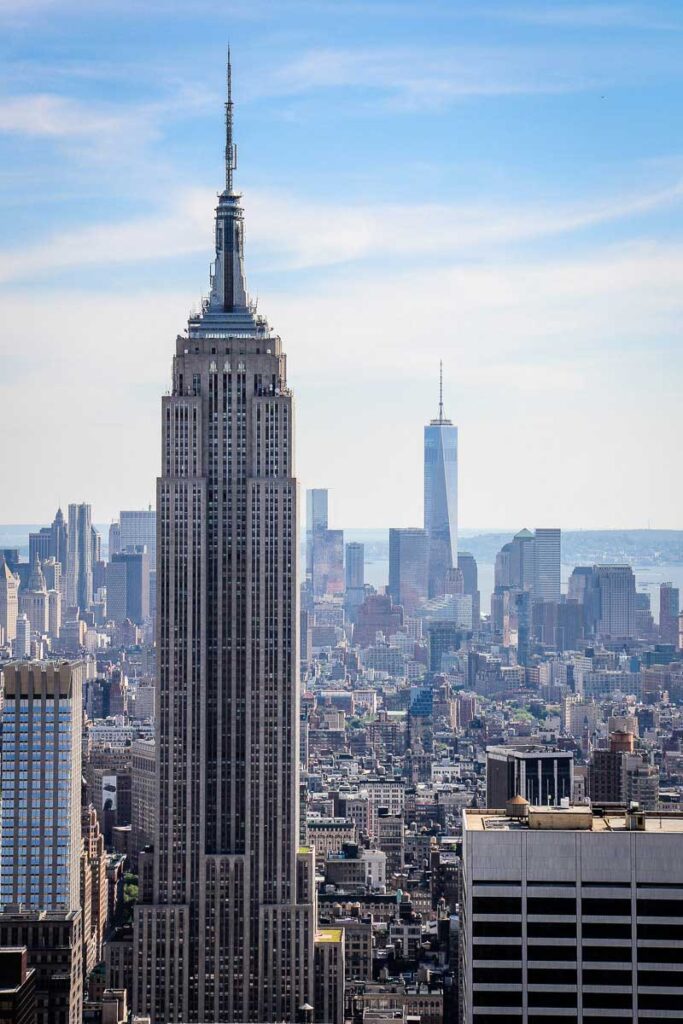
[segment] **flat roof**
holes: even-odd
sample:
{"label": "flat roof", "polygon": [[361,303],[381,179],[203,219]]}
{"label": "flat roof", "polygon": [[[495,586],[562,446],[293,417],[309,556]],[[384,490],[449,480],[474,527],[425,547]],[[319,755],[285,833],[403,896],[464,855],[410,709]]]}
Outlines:
{"label": "flat roof", "polygon": [[343,939],[343,929],[335,928],[330,928],[328,929],[320,929],[316,934],[315,942],[340,943]]}
{"label": "flat roof", "polygon": [[[596,814],[588,807],[575,806],[567,808],[530,807],[529,812],[537,819],[545,819],[541,828],[530,828],[527,818],[509,817],[504,809],[477,809],[465,808],[464,813],[464,826],[466,831],[588,831],[605,833],[630,831],[627,812],[622,810]],[[653,833],[683,834],[683,812],[635,812],[641,816],[644,827],[633,831]],[[591,821],[588,829],[584,823],[587,814],[591,814]]]}

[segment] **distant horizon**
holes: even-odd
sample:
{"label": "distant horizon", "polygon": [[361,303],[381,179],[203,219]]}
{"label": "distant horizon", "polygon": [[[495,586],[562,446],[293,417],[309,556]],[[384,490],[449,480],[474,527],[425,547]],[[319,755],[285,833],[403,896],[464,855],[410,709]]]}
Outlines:
{"label": "distant horizon", "polygon": [[459,430],[459,509],[462,522],[544,523],[606,521],[617,531],[630,521],[680,523],[683,479],[677,471],[677,423],[683,365],[683,203],[681,141],[683,7],[668,0],[637,4],[538,4],[390,4],[316,4],[294,0],[282,11],[236,4],[171,5],[96,4],[11,0],[0,7],[5,53],[0,138],[3,241],[0,251],[0,404],[11,441],[0,447],[0,479],[21,483],[4,489],[2,517],[19,524],[45,512],[47,494],[97,493],[104,513],[153,497],[160,464],[160,414],[176,340],[209,287],[215,199],[224,179],[225,64],[228,38],[232,47],[235,139],[240,149],[235,184],[244,201],[247,287],[282,340],[296,409],[296,475],[303,485],[329,485],[332,522],[360,522],[368,508],[381,524],[422,522],[422,429],[437,415],[442,360],[444,413]]}

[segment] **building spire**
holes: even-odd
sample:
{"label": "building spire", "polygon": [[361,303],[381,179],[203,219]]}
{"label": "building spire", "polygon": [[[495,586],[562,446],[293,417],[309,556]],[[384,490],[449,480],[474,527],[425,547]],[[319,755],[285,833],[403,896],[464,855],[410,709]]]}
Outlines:
{"label": "building spire", "polygon": [[440,359],[439,368],[439,423],[443,423],[444,418],[443,413],[443,363]]}
{"label": "building spire", "polygon": [[233,140],[233,116],[232,83],[231,52],[228,45],[227,66],[227,99],[225,105],[226,127],[225,168],[225,189],[227,194],[233,194],[233,173],[237,166],[237,147]]}

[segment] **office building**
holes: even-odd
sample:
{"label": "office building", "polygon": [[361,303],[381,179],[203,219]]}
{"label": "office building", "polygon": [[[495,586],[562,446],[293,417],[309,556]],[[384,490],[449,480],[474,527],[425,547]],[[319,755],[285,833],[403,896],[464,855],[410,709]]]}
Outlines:
{"label": "office building", "polygon": [[50,550],[50,554],[61,565],[62,577],[63,581],[66,581],[68,558],[68,526],[65,520],[61,508],[58,508],[54,519],[51,525],[51,531],[52,537]]}
{"label": "office building", "polygon": [[108,921],[108,899],[107,856],[104,845],[104,837],[100,829],[97,813],[93,806],[89,805],[81,808],[81,834],[82,840],[81,863],[81,899],[83,942],[83,971],[85,980],[90,973],[103,959],[104,942]]}
{"label": "office building", "polygon": [[114,521],[109,525],[108,536],[108,556],[111,561],[112,555],[117,554],[121,549],[121,529],[119,521]]}
{"label": "office building", "polygon": [[343,929],[338,927],[320,928],[315,934],[315,1006],[310,1008],[309,1013],[314,1011],[314,1017],[317,1024],[344,1024],[345,941]]}
{"label": "office building", "polygon": [[534,600],[543,600],[559,602],[561,594],[561,530],[557,528],[536,528],[534,535],[534,572],[533,595]]}
{"label": "office building", "polygon": [[673,586],[672,582],[665,582],[660,585],[659,598],[659,634],[662,642],[677,645],[678,639],[678,619],[680,610],[679,599],[679,588]]}
{"label": "office building", "polygon": [[82,683],[85,669],[84,663],[31,662],[19,664],[11,663],[5,667],[5,698],[2,713],[2,816],[0,874],[0,906],[4,911],[11,905],[22,904],[26,909],[77,910],[79,906],[79,862],[81,843],[80,815]]}
{"label": "office building", "polygon": [[635,579],[632,568],[627,565],[598,565],[593,567],[599,593],[600,611],[596,630],[603,638],[629,638],[636,635],[636,619],[635,612],[636,598]]}
{"label": "office building", "polygon": [[156,572],[156,512],[150,508],[146,510],[129,510],[120,512],[119,525],[119,546],[117,550],[110,550],[109,555],[110,561],[114,554],[128,550],[145,547],[148,553],[149,565],[149,572]]}
{"label": "office building", "polygon": [[350,542],[346,544],[345,551],[346,556],[345,565],[345,583],[346,591],[353,590],[363,590],[365,584],[364,563],[364,543]]}
{"label": "office building", "polygon": [[562,799],[571,799],[573,792],[574,757],[572,751],[564,751],[549,747],[527,745],[523,746],[489,746],[486,751],[487,769],[487,806],[491,808],[503,808],[512,797],[520,796],[533,805],[558,806]]}
{"label": "office building", "polygon": [[16,636],[17,619],[19,612],[19,581],[12,571],[6,559],[0,554],[0,645],[8,643],[14,640]]}
{"label": "office building", "polygon": [[389,582],[388,591],[394,604],[402,605],[406,615],[413,615],[420,605],[424,603],[428,595],[428,537],[425,530],[417,528],[402,528],[389,530]]}
{"label": "office building", "polygon": [[424,528],[428,541],[427,568],[428,582],[428,597],[435,597],[444,594],[448,571],[457,566],[458,494],[458,429],[451,421],[444,417],[442,368],[440,367],[439,415],[424,427]]}
{"label": "office building", "polygon": [[306,577],[312,579],[313,571],[313,560],[314,536],[328,529],[328,489],[315,488],[306,490]]}
{"label": "office building", "polygon": [[35,970],[28,965],[28,952],[25,946],[20,947],[8,947],[0,949],[0,1024],[36,1024],[37,1007],[36,1002]]}
{"label": "office building", "polygon": [[170,395],[162,398],[162,472],[157,484],[158,808],[151,901],[136,905],[134,923],[133,1013],[149,1015],[155,1024],[209,1021],[296,1021],[302,1005],[313,1000],[314,905],[311,855],[299,849],[298,528],[296,480],[293,475],[293,403],[281,341],[247,296],[243,262],[244,223],[240,197],[233,187],[232,103],[228,68],[226,182],[216,207],[215,260],[208,298],[177,342]]}
{"label": "office building", "polygon": [[49,629],[50,615],[48,592],[45,579],[37,556],[36,556],[26,588],[21,588],[19,599],[20,612],[24,613],[29,621],[31,632],[37,633],[41,636],[47,634]]}
{"label": "office building", "polygon": [[157,800],[155,752],[156,747],[154,739],[135,739],[132,745],[131,804],[131,859],[136,867],[140,851],[154,842],[158,809]]}
{"label": "office building", "polygon": [[526,1022],[558,1020],[598,1024],[606,1019],[636,1021],[680,1018],[683,995],[680,940],[683,933],[683,815],[657,816],[637,810],[594,814],[589,807],[537,808],[517,799],[502,809],[463,811],[462,898],[460,908],[460,1019],[466,1024],[493,1020]]}
{"label": "office building", "polygon": [[81,829],[80,817],[82,688],[86,667],[83,662],[10,663],[5,669],[5,699],[2,715],[2,825],[0,833],[0,946],[9,940],[28,946],[29,966],[36,968],[38,1019],[46,1024],[59,1020],[80,1024],[82,1000]]}
{"label": "office building", "polygon": [[29,532],[29,562],[32,567],[37,560],[42,561],[48,559],[52,554],[52,527],[44,527],[36,532]]}
{"label": "office building", "polygon": [[375,642],[379,633],[386,638],[398,632],[404,626],[404,611],[402,606],[393,604],[391,595],[368,594],[358,609],[357,620],[354,630],[354,643],[363,646],[367,646]]}
{"label": "office building", "polygon": [[92,578],[93,562],[93,533],[91,519],[91,505],[84,504],[70,504],[68,508],[67,563],[67,604],[71,607],[77,607],[83,612],[89,610],[93,596],[93,582]]}
{"label": "office building", "polygon": [[13,648],[14,657],[18,659],[24,659],[30,657],[31,649],[31,624],[26,613],[22,612],[16,617],[15,638]]}
{"label": "office building", "polygon": [[149,618],[149,556],[144,546],[133,549],[127,548],[112,556],[106,570],[107,590],[107,617],[115,622],[122,622],[129,618],[133,623],[142,624]]}
{"label": "office building", "polygon": [[457,566],[462,574],[464,594],[472,597],[472,627],[476,632],[480,626],[480,592],[478,586],[478,570],[477,563],[473,555],[468,552],[459,551],[457,558]]}
{"label": "office building", "polygon": [[36,1024],[82,1024],[83,1000],[83,980],[82,963],[83,943],[81,910],[66,911],[30,910],[11,908],[0,914],[0,947],[25,946],[28,950],[28,965],[35,973]]}

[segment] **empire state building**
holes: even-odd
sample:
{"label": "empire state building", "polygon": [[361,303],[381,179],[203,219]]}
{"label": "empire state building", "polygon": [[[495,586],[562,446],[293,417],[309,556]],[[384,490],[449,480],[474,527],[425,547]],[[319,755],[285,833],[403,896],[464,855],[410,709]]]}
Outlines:
{"label": "empire state building", "polygon": [[299,744],[297,572],[298,560],[297,485],[293,474],[294,420],[281,341],[248,298],[244,273],[244,219],[240,196],[232,186],[236,161],[229,61],[226,113],[226,181],[215,211],[215,255],[208,297],[176,343],[170,395],[162,399],[162,470],[157,485],[157,728],[158,826],[153,855],[153,883],[141,887],[143,902],[135,908],[133,1012],[150,1015],[154,1024],[171,1022],[294,1021],[302,1004],[312,1001],[314,918],[312,851],[298,848]]}

